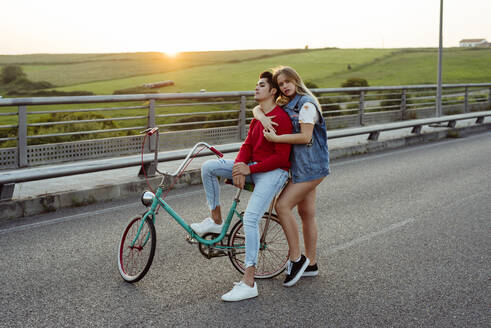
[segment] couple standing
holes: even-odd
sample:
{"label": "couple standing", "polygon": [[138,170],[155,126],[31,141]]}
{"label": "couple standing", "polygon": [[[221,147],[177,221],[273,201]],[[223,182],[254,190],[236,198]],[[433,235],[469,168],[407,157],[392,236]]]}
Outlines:
{"label": "couple standing", "polygon": [[[210,160],[204,163],[201,169],[202,178],[207,200],[212,215],[199,223],[191,223],[191,228],[199,234],[211,233],[220,233],[223,224],[220,206],[218,177],[232,178],[235,186],[243,188],[246,181],[254,183],[255,187],[248,204],[243,218],[245,234],[245,272],[241,281],[234,286],[232,290],[222,296],[223,301],[238,301],[258,296],[257,286],[254,279],[259,247],[259,222],[274,197],[283,187],[288,180],[291,169],[291,179],[283,190],[276,203],[275,208],[289,244],[289,260],[287,264],[284,286],[292,286],[303,276],[314,276],[318,274],[316,259],[317,225],[315,219],[315,189],[329,173],[329,162],[326,127],[319,102],[316,98],[305,86],[297,72],[292,67],[277,67],[273,73],[266,71],[260,74],[255,90],[255,99],[259,104],[253,111],[255,119],[251,121],[247,137],[240,149],[235,161],[222,159]],[[301,254],[299,231],[292,210],[296,205],[302,222],[306,256]]]}

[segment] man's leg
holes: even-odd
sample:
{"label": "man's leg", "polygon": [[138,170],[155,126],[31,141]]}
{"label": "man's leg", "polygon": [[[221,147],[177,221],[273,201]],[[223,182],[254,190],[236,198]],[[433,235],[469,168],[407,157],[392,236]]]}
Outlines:
{"label": "man's leg", "polygon": [[245,249],[246,253],[245,260],[245,265],[246,269],[243,280],[248,286],[254,286],[254,281],[255,267],[257,263],[260,239],[258,222],[266,211],[275,195],[281,190],[288,178],[288,172],[278,169],[272,171],[253,174],[252,178],[255,184],[255,188],[249,202],[243,218],[245,237]]}
{"label": "man's leg", "polygon": [[[211,219],[207,218],[202,221],[203,222],[191,224],[191,228],[196,232],[201,235],[208,232],[218,233],[221,231],[222,219],[220,205],[220,191],[218,177],[228,178],[232,179],[232,172],[234,161],[226,159],[212,159],[214,160],[209,160],[204,163],[201,168],[201,174],[207,201],[211,214]],[[250,176],[245,179],[250,182]]]}
{"label": "man's leg", "polygon": [[216,224],[221,224],[222,220],[220,208],[220,194],[219,183],[217,177],[231,178],[234,161],[223,159],[212,159],[214,160],[209,160],[204,163],[201,168],[201,175],[208,205],[210,209],[212,218]]}
{"label": "man's leg", "polygon": [[211,214],[211,218],[205,218],[201,223],[192,223],[190,226],[195,232],[201,235],[209,232],[218,233],[222,230],[222,221],[220,205],[220,193],[218,177],[232,178],[232,171],[234,162],[232,160],[220,159],[212,159],[214,160],[209,160],[204,163],[201,168],[201,175],[207,201]]}

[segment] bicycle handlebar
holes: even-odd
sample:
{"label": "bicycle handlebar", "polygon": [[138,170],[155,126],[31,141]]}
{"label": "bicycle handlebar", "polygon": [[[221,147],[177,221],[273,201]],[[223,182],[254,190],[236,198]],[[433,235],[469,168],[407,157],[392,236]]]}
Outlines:
{"label": "bicycle handlebar", "polygon": [[220,157],[220,158],[224,156],[222,153],[212,146],[211,146],[208,148],[216,154],[216,155]]}
{"label": "bicycle handlebar", "polygon": [[176,171],[172,174],[168,172],[162,172],[157,169],[156,171],[161,174],[167,174],[174,177],[178,175],[183,168],[188,162],[190,160],[191,156],[198,147],[203,146],[207,148],[218,156],[223,158],[223,154],[215,148],[205,142],[198,142],[189,152],[184,160]]}
{"label": "bicycle handlebar", "polygon": [[142,131],[140,131],[141,134],[145,133],[149,136],[153,135],[154,133],[158,131],[159,128],[158,127],[154,127],[152,128],[148,128]]}
{"label": "bicycle handlebar", "polygon": [[154,133],[158,131],[158,127],[155,127],[153,128],[149,131],[147,133],[148,136],[150,136],[154,134]]}

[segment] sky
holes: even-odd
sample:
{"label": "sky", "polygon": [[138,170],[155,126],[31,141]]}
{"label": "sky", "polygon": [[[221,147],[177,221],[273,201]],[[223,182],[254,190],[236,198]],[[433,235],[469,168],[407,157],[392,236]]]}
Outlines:
{"label": "sky", "polygon": [[[292,0],[204,0],[198,1],[184,0],[162,1],[146,0],[85,0],[81,1],[53,0],[6,0],[0,7],[0,54],[61,53],[92,53],[156,51],[165,52],[254,49],[276,49],[333,47],[346,48],[375,48],[438,47],[438,32],[440,0],[374,0],[368,1]],[[443,25],[443,47],[457,47],[462,38],[484,38],[491,42],[491,0],[444,0]]]}

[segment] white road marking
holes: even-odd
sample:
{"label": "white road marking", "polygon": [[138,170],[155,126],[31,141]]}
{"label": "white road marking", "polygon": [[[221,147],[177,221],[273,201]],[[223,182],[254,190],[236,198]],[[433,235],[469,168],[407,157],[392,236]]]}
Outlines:
{"label": "white road marking", "polygon": [[371,239],[378,236],[400,228],[406,225],[415,221],[414,219],[407,219],[407,220],[392,224],[383,229],[379,231],[370,233],[366,235],[359,237],[348,242],[328,249],[327,256],[332,255],[340,251],[353,247],[370,240]]}

